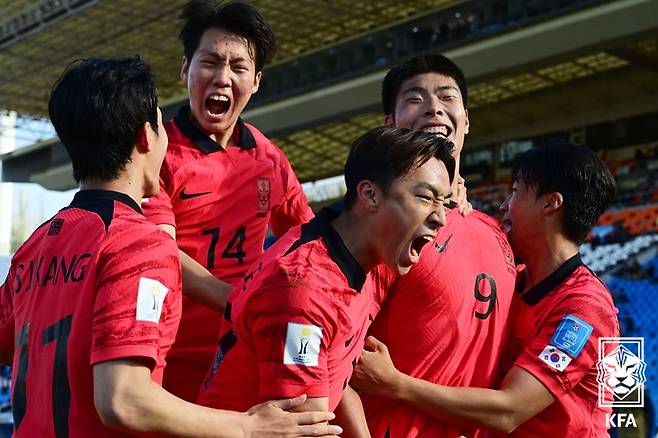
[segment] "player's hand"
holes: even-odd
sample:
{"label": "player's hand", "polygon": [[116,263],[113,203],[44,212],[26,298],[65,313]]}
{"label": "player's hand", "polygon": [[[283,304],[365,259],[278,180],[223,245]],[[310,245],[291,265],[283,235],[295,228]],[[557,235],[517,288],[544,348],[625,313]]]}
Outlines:
{"label": "player's hand", "polygon": [[473,211],[472,203],[468,202],[467,195],[467,190],[465,186],[465,180],[461,175],[457,175],[458,180],[457,191],[457,199],[456,199],[458,211],[465,217]]}
{"label": "player's hand", "polygon": [[341,427],[327,424],[331,420],[336,416],[331,412],[321,412],[323,411],[294,413],[288,411],[303,404],[306,400],[306,394],[294,398],[266,402],[255,406],[248,410],[249,420],[247,436],[251,438],[262,437],[313,437],[336,438],[342,431]]}
{"label": "player's hand", "polygon": [[368,393],[390,397],[394,397],[400,378],[401,373],[396,369],[392,361],[386,345],[381,342],[372,336],[368,336],[365,341],[364,350],[361,357],[354,370],[353,375],[350,381],[350,385],[355,388]]}

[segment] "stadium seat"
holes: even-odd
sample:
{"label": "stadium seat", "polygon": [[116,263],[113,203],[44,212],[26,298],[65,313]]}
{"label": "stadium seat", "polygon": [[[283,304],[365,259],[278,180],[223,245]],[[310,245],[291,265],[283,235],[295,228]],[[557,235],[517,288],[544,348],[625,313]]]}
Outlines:
{"label": "stadium seat", "polygon": [[[655,324],[655,316],[658,311],[658,282],[656,282],[655,277],[637,280],[613,276],[608,282],[608,286],[615,296],[615,303],[619,310],[619,318],[622,329],[622,336],[642,337],[644,341],[644,360],[647,364],[645,373],[647,379],[645,386],[648,395],[645,399],[645,406],[651,402],[654,413],[658,408],[658,401],[656,397],[658,393],[658,329]],[[641,237],[640,245],[650,244],[658,241],[658,236],[645,235]],[[658,272],[658,257],[653,257],[644,267],[653,266],[654,272]],[[650,428],[654,431],[658,426],[658,420],[654,418]]]}

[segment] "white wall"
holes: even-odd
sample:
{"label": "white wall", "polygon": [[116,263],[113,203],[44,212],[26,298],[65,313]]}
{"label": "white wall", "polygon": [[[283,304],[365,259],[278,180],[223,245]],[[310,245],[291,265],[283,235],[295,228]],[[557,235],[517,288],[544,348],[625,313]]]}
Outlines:
{"label": "white wall", "polygon": [[[13,184],[9,183],[0,183],[0,255],[9,255],[13,212]],[[16,141],[16,112],[2,112],[0,115],[0,155],[14,150]],[[2,171],[0,167],[0,177]]]}

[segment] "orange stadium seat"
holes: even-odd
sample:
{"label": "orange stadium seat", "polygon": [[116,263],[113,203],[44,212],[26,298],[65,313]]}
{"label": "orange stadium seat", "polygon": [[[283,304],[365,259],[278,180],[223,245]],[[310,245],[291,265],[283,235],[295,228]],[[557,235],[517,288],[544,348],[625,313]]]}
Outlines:
{"label": "orange stadium seat", "polygon": [[600,216],[598,224],[601,225],[610,225],[617,221],[619,218],[619,216],[617,212],[605,212]]}

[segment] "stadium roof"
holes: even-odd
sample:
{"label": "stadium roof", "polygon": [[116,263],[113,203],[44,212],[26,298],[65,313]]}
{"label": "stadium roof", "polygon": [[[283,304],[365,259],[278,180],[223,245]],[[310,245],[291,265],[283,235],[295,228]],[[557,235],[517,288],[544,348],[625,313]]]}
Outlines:
{"label": "stadium roof", "polygon": [[[471,121],[471,132],[466,142],[470,148],[499,141],[570,129],[592,123],[658,110],[658,39],[649,39],[610,51],[595,50],[572,59],[540,66],[476,82],[469,89],[469,117]],[[368,129],[383,124],[382,110],[378,107],[340,120],[323,124],[276,138],[276,142],[286,152],[292,163],[310,163],[296,170],[303,181],[323,176],[332,176],[340,172],[348,151],[346,146]]]}
{"label": "stadium roof", "polygon": [[[461,65],[469,82],[469,113],[472,127],[465,146],[470,148],[504,140],[582,127],[589,124],[658,111],[658,0],[503,1],[509,8],[488,21],[482,18],[481,8],[494,2],[478,1],[334,1],[306,0],[292,3],[284,0],[255,1],[274,27],[281,47],[275,64],[266,68],[265,81],[244,116],[280,144],[302,181],[311,181],[340,174],[349,145],[360,133],[382,122],[379,99],[381,81],[388,65],[418,49],[413,44],[434,39],[443,45],[422,50],[440,50]],[[8,101],[3,89],[14,86],[20,96],[10,102],[28,106],[34,89],[41,87],[41,105],[46,105],[47,73],[57,76],[67,61],[80,56],[133,53],[128,49],[138,45],[144,47],[143,56],[157,67],[160,79],[160,93],[165,99],[165,114],[170,114],[186,97],[177,80],[180,49],[176,38],[178,1],[160,1],[156,12],[144,2],[110,1],[89,3],[79,0],[74,15],[24,37],[3,48],[2,25],[0,21],[0,65],[13,79],[0,78],[0,108]],[[66,154],[59,142],[49,141],[2,157],[4,181],[34,181],[50,188],[64,189],[74,187]],[[26,64],[18,47],[24,43],[27,51],[39,49],[37,41],[58,41],[58,50],[72,46],[64,55],[48,51]],[[7,61],[24,63],[13,67],[3,64]],[[375,46],[375,54],[366,53],[369,46]],[[133,21],[133,29],[126,29],[126,21]],[[87,52],[72,49],[81,45]],[[0,0],[0,8],[10,2]]]}
{"label": "stadium roof", "polygon": [[[175,99],[185,95],[185,90],[178,78],[179,61],[183,53],[176,34],[181,26],[177,18],[185,0],[58,0],[0,0],[0,68],[0,108],[13,110],[22,115],[47,116],[47,95],[50,87],[67,64],[78,59],[93,56],[117,57],[138,53],[153,66],[157,76],[160,96],[163,101]],[[389,0],[365,1],[341,0],[308,0],[292,2],[288,0],[256,0],[251,2],[261,11],[272,26],[278,41],[278,48],[274,63],[293,58],[325,46],[333,44],[457,2],[453,0],[413,0],[409,1]]]}

